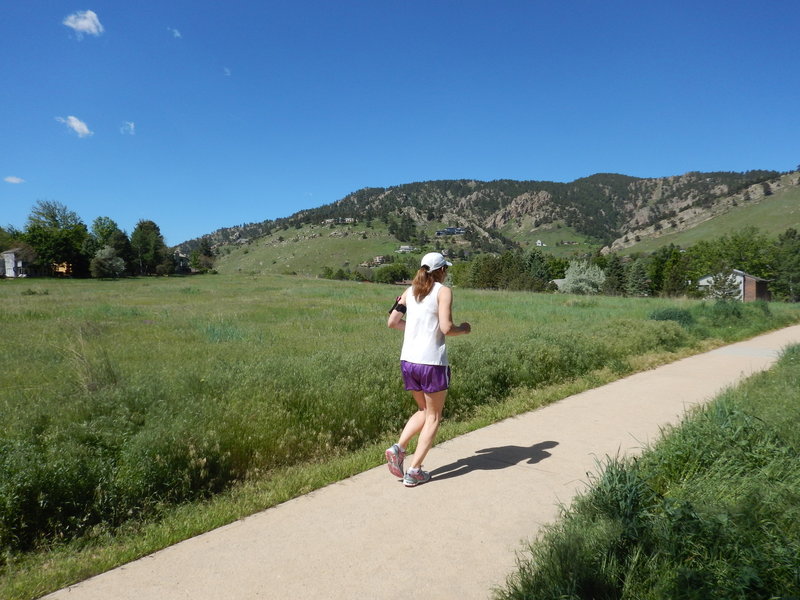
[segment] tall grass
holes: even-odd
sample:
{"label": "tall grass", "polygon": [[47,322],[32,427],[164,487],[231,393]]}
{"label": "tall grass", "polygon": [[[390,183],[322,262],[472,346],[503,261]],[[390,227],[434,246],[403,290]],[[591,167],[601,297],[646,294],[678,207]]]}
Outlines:
{"label": "tall grass", "polygon": [[[398,366],[400,336],[385,327],[386,312],[397,290],[384,286],[272,276],[211,276],[189,280],[178,278],[112,281],[0,281],[0,300],[4,308],[0,383],[0,565],[11,555],[77,537],[103,535],[132,520],[157,517],[167,506],[210,497],[240,482],[258,480],[273,471],[345,454],[396,435],[412,407],[408,394],[402,391]],[[769,311],[742,305],[739,315],[716,318],[713,307],[686,301],[678,305],[695,315],[691,328],[670,320],[648,319],[652,312],[676,305],[674,301],[608,298],[589,301],[560,296],[457,290],[455,317],[473,322],[475,333],[449,341],[454,380],[445,415],[451,422],[466,419],[521,389],[563,383],[603,368],[623,375],[640,356],[675,351],[776,327],[798,319],[794,308],[774,304]]]}
{"label": "tall grass", "polygon": [[800,345],[787,351],[776,368],[726,393],[693,414],[637,460],[609,459],[588,492],[579,497],[520,563],[520,569],[496,596],[505,600],[527,598],[658,599],[664,598],[741,599],[796,598],[800,585],[800,431],[797,427],[800,414],[796,391],[800,388]]}

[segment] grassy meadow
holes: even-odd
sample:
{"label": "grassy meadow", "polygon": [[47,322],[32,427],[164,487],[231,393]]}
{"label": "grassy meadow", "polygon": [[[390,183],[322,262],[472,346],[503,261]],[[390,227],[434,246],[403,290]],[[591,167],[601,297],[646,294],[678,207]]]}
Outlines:
{"label": "grassy meadow", "polygon": [[[393,255],[401,244],[387,229],[381,221],[373,221],[369,227],[365,224],[327,226],[306,224],[299,228],[279,229],[248,244],[225,247],[222,254],[215,263],[215,267],[221,274],[279,274],[294,273],[304,276],[317,277],[324,267],[354,269],[362,262],[369,261],[379,255]],[[432,225],[430,236],[436,236]]]}
{"label": "grassy meadow", "polygon": [[[0,376],[0,598],[31,598],[380,463],[384,445],[395,439],[414,404],[400,382],[398,363],[401,335],[385,327],[387,312],[399,287],[273,275],[225,275],[115,280],[1,280],[3,367]],[[688,300],[581,297],[457,289],[453,317],[473,323],[473,334],[448,341],[454,380],[440,440],[671,359],[798,321],[800,313],[796,306],[775,304],[721,305]]]}
{"label": "grassy meadow", "polygon": [[798,392],[800,388],[800,345],[788,350],[775,368],[752,378],[686,417],[682,424],[669,430],[663,439],[637,459],[609,459],[589,490],[577,499],[519,561],[519,570],[495,596],[499,600],[538,598],[647,600],[664,598],[716,600],[797,598],[800,582],[800,442]]}

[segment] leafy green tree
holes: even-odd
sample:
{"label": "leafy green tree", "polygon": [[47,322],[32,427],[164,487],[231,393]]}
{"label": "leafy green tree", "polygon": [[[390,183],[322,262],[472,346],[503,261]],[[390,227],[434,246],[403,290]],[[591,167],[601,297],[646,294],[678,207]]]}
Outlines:
{"label": "leafy green tree", "polygon": [[140,220],[134,229],[130,239],[134,260],[132,267],[134,273],[140,275],[162,274],[167,271],[170,259],[166,245],[157,224],[150,220]]}
{"label": "leafy green tree", "polygon": [[94,254],[105,246],[109,246],[114,249],[116,255],[124,261],[126,265],[130,265],[133,261],[133,255],[130,240],[125,232],[121,230],[115,221],[108,217],[98,217],[92,222],[91,231],[91,238],[96,249]]}
{"label": "leafy green tree", "polygon": [[92,223],[91,230],[92,235],[101,248],[108,245],[112,235],[119,230],[118,224],[109,217],[97,217]]}
{"label": "leafy green tree", "polygon": [[459,287],[470,287],[471,264],[466,262],[458,262],[453,264],[453,266],[449,268],[449,276],[453,285]]}
{"label": "leafy green tree", "polygon": [[113,247],[106,245],[100,249],[90,263],[90,270],[92,277],[99,278],[117,278],[121,276],[125,270],[125,261],[117,255]]}
{"label": "leafy green tree", "polygon": [[377,283],[385,283],[389,284],[408,279],[412,276],[407,266],[401,263],[395,263],[380,267],[375,272],[374,281]]}
{"label": "leafy green tree", "polygon": [[0,227],[0,251],[2,251],[15,247],[15,244],[19,242],[21,235],[21,233],[10,227],[6,228]]}
{"label": "leafy green tree", "polygon": [[40,200],[36,204],[28,218],[22,239],[35,250],[40,265],[46,269],[55,264],[67,263],[71,266],[73,275],[84,276],[88,273],[88,259],[84,252],[84,246],[89,234],[85,225],[75,212],[71,211],[64,205],[58,202]]}
{"label": "leafy green tree", "polygon": [[720,266],[724,264],[730,268],[738,269],[759,277],[769,279],[773,278],[775,266],[774,244],[767,235],[754,227],[749,226],[710,240],[702,240],[687,250],[689,261],[688,269],[690,278],[696,280],[706,275],[719,272]]}
{"label": "leafy green tree", "polygon": [[570,263],[565,275],[565,281],[560,290],[565,293],[578,294],[586,295],[599,293],[602,289],[605,279],[605,275],[600,267],[587,261],[581,260],[570,261]]}
{"label": "leafy green tree", "polygon": [[567,269],[569,265],[569,260],[565,258],[562,258],[547,254],[545,258],[547,263],[550,280],[564,278]]}
{"label": "leafy green tree", "polygon": [[664,271],[667,264],[671,259],[674,262],[680,259],[680,248],[673,244],[669,244],[671,245],[660,248],[650,255],[648,264],[647,273],[650,283],[650,289],[651,295],[658,295],[664,292]]}
{"label": "leafy green tree", "polygon": [[772,278],[774,272],[773,257],[772,253],[773,243],[769,236],[755,227],[750,226],[734,232],[727,236],[723,236],[724,246],[723,258],[733,267],[762,278]]}
{"label": "leafy green tree", "polygon": [[633,262],[628,270],[625,289],[629,296],[638,297],[645,297],[650,295],[650,284],[645,264],[643,259],[638,259]]}
{"label": "leafy green tree", "polygon": [[776,298],[792,302],[800,302],[800,234],[795,228],[790,228],[780,235],[775,245],[775,276],[771,287]]}
{"label": "leafy green tree", "polygon": [[190,266],[194,269],[203,273],[205,273],[212,269],[214,264],[214,257],[210,242],[207,238],[203,238],[200,242],[199,247],[191,252],[190,259]]}
{"label": "leafy green tree", "polygon": [[722,249],[717,240],[702,240],[687,249],[686,253],[688,262],[688,277],[695,282],[701,278],[712,273],[718,265],[724,262],[722,255]]}

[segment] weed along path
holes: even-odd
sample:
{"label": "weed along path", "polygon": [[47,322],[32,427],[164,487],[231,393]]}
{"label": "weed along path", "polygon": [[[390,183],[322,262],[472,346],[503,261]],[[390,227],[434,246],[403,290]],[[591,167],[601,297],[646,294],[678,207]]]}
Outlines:
{"label": "weed along path", "polygon": [[770,367],[785,346],[800,342],[800,329],[797,325],[640,373],[438,445],[429,454],[426,466],[435,475],[430,483],[408,489],[390,475],[384,465],[169,548],[46,597],[73,600],[269,599],[273,598],[486,599],[515,567],[516,552],[542,526],[558,517],[558,502],[566,503],[585,486],[588,472],[596,472],[596,462],[608,455],[636,453],[659,436],[662,426],[677,422],[687,408],[707,400],[744,377]]}

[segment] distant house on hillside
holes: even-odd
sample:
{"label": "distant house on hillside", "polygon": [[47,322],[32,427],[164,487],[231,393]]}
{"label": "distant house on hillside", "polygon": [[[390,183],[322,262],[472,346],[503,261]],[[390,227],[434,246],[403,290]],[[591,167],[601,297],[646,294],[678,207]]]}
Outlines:
{"label": "distant house on hillside", "polygon": [[412,246],[406,245],[401,245],[399,249],[394,252],[399,253],[411,253],[417,250],[416,249],[416,248]]}
{"label": "distant house on hillside", "polygon": [[[771,300],[771,295],[767,287],[768,280],[751,275],[739,270],[733,269],[732,274],[734,275],[739,292],[736,299],[740,301],[747,302],[758,300],[763,300],[767,301]],[[714,275],[706,275],[698,280],[698,288],[702,291],[708,293],[714,281]]]}
{"label": "distant house on hillside", "polygon": [[466,232],[465,228],[457,227],[448,227],[444,229],[435,231],[437,236],[462,235]]}

